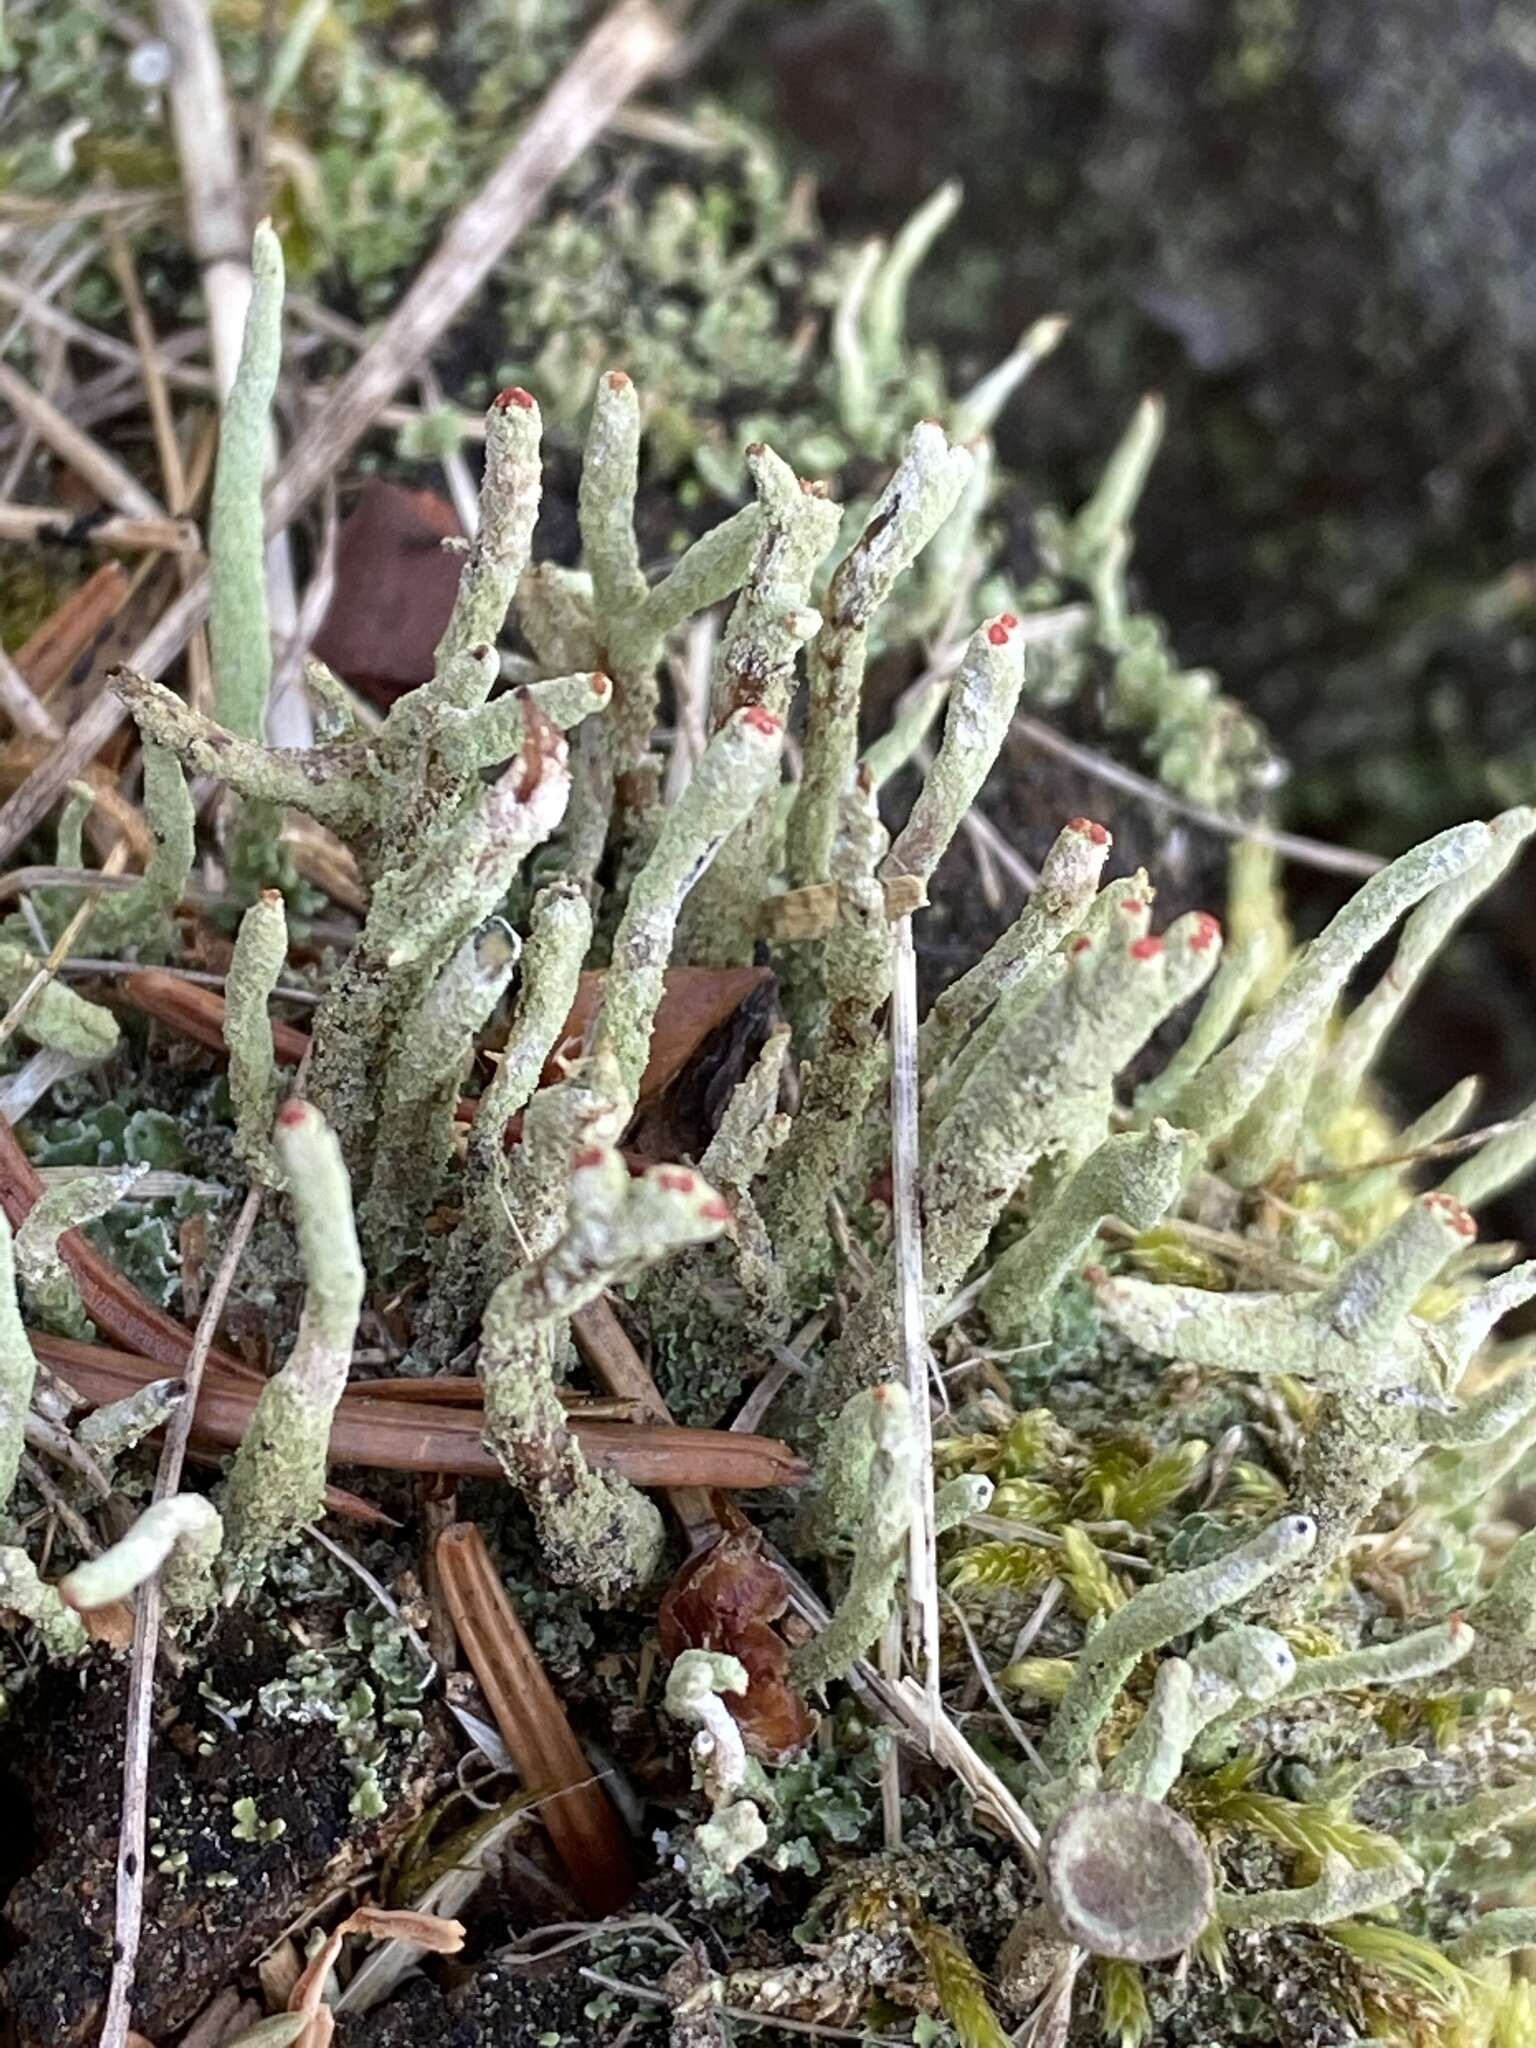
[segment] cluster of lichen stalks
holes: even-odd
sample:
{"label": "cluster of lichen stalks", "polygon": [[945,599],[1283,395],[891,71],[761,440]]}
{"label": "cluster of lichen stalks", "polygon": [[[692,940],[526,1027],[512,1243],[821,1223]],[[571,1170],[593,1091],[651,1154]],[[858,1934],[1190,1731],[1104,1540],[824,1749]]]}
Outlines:
{"label": "cluster of lichen stalks", "polygon": [[[228,835],[276,876],[280,810],[298,808],[346,842],[370,893],[366,922],[317,1009],[303,1099],[280,1100],[267,1005],[288,953],[284,897],[270,888],[244,914],[227,982],[226,1032],[241,1157],[290,1203],[308,1285],[299,1329],[216,1498],[185,1493],[151,1507],[121,1543],[50,1587],[18,1548],[3,1552],[4,1598],[59,1656],[85,1647],[78,1612],[125,1596],[157,1570],[174,1620],[249,1582],[322,1511],[328,1427],[347,1381],[367,1272],[411,1291],[417,1365],[440,1368],[476,1337],[489,1443],[534,1518],[550,1578],[618,1602],[654,1585],[665,1529],[650,1498],[585,1461],[559,1400],[572,1316],[607,1290],[636,1285],[654,1342],[708,1312],[733,1354],[771,1356],[799,1312],[842,1299],[779,1408],[818,1472],[801,1540],[829,1560],[840,1597],[827,1627],[795,1650],[790,1675],[809,1692],[841,1681],[882,1634],[906,1572],[921,1432],[902,1384],[899,1293],[864,1194],[886,1160],[893,918],[915,907],[998,755],[1020,695],[1028,622],[1004,613],[979,626],[950,682],[935,758],[894,841],[876,801],[923,735],[916,718],[860,753],[861,683],[877,612],[927,548],[961,560],[973,455],[920,424],[862,531],[840,552],[840,508],[762,447],[750,456],[754,499],[650,582],[634,536],[641,403],[622,372],[599,385],[579,501],[584,567],[529,566],[540,484],[538,407],[513,389],[489,411],[480,524],[431,681],[366,726],[334,677],[308,671],[323,734],[303,752],[263,745],[267,649],[258,482],[282,306],[276,242],[259,233],[245,357],[222,440],[213,532],[216,719],[149,679],[117,676],[146,742],[146,799],[161,849],[123,924],[151,944],[193,855],[183,769],[220,778],[237,800]],[[1168,1360],[1208,1392],[1264,1381],[1297,1415],[1293,1469],[1259,1476],[1208,1556],[1180,1570],[1160,1551],[1130,1596],[1077,1524],[1060,1540],[1084,1595],[1062,1656],[1034,1671],[1036,1769],[1020,1778],[1040,1900],[1009,1940],[1012,1995],[1056,2009],[1086,1953],[1102,1958],[1124,2014],[1139,1963],[1219,1946],[1224,1931],[1324,1926],[1390,1910],[1468,1971],[1532,1939],[1532,1912],[1517,1904],[1473,1920],[1461,1853],[1536,1808],[1536,1774],[1416,1818],[1396,1841],[1350,1821],[1350,1801],[1383,1772],[1410,1789],[1424,1752],[1398,1744],[1347,1768],[1329,1753],[1330,1702],[1519,1692],[1536,1642],[1536,1536],[1521,1537],[1470,1610],[1390,1623],[1351,1577],[1383,1502],[1448,1524],[1515,1469],[1536,1436],[1536,1373],[1484,1344],[1501,1315],[1536,1292],[1536,1265],[1477,1284],[1476,1209],[1526,1169],[1529,1131],[1493,1141],[1435,1193],[1413,1198],[1389,1164],[1333,1182],[1326,1212],[1282,1204],[1272,1288],[1227,1290],[1105,1273],[1092,1249],[1182,1215],[1215,1218],[1229,1244],[1295,1175],[1361,1164],[1339,1151],[1383,1040],[1442,940],[1536,826],[1524,811],[1442,834],[1378,874],[1275,978],[1258,931],[1226,953],[1216,920],[1194,913],[1154,936],[1146,877],[1101,883],[1110,835],[1082,818],[1064,827],[1018,922],[937,1001],[918,1034],[923,1306],[930,1327],[1012,1352],[1047,1346],[1088,1270],[1099,1363]],[[623,1154],[669,966],[748,964],[771,936],[787,1018],[736,1090],[699,1162],[632,1171]],[[1235,1754],[1256,1743],[1264,1760],[1338,1764],[1313,1803],[1331,1821],[1280,1884],[1239,1885],[1200,1822]],[[773,1789],[718,1708],[749,1681],[732,1658],[686,1653],[668,1700],[690,1722],[713,1817],[699,1829],[696,1865],[729,1876],[767,1840]],[[662,657],[680,627],[731,599],[711,673],[707,739],[665,803],[655,745]],[[121,1178],[100,1176],[40,1205],[13,1248],[35,1306],[68,1297],[57,1235],[121,1196]],[[1034,1518],[993,1488],[980,1459],[938,1493],[934,1525],[966,1568],[979,1534],[1016,1538]],[[14,1484],[36,1371],[8,1273],[0,1276],[0,1496]],[[28,1028],[81,1059],[111,1050],[116,1027],[77,997],[55,990]],[[478,1042],[516,980],[500,1058],[459,1155],[454,1115]],[[1203,1003],[1165,1070],[1126,1101],[1115,1084],[1157,1029],[1203,990]],[[596,1019],[546,1084],[597,929],[606,935]],[[1124,560],[1124,475],[1088,507],[1074,547]],[[499,696],[496,641],[512,604],[541,679]],[[114,1454],[161,1417],[145,1399],[92,1420],[97,1450]],[[1351,973],[1406,914],[1395,963],[1340,1019]],[[1403,1151],[1443,1138],[1469,1110],[1464,1088],[1403,1134]],[[1151,1520],[1202,1473],[1222,1496],[1202,1447],[1155,1496]],[[792,781],[784,736],[804,666],[805,719]],[[844,1257],[834,1207],[867,1231],[873,1256]],[[1166,1404],[1150,1394],[1136,1425],[1167,1434]],[[527,906],[520,937],[502,917],[511,891]]]}

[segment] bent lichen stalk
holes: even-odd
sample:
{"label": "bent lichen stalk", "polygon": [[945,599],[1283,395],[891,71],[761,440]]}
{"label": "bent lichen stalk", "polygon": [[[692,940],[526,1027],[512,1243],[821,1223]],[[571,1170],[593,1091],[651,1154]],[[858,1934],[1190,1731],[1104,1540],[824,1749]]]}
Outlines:
{"label": "bent lichen stalk", "polygon": [[285,1364],[262,1388],[250,1423],[232,1465],[223,1500],[230,1567],[238,1577],[259,1580],[273,1551],[291,1540],[324,1510],[328,1443],[332,1416],[346,1387],[364,1287],[364,1273],[353,1221],[351,1190],[337,1138],[314,1106],[294,1099],[279,1111],[273,1134],[273,1150],[289,1191],[307,1285],[298,1333]]}
{"label": "bent lichen stalk", "polygon": [[486,1438],[536,1517],[547,1564],[556,1582],[583,1584],[609,1603],[647,1584],[660,1562],[664,1533],[657,1508],[626,1482],[591,1469],[566,1424],[555,1386],[556,1340],[572,1314],[614,1286],[685,1247],[717,1235],[729,1214],[715,1192],[687,1169],[661,1166],[632,1182],[619,1153],[597,1144],[578,1152],[570,1164],[569,1209],[564,1232],[542,1257],[502,1281],[486,1307],[478,1364],[486,1399]]}

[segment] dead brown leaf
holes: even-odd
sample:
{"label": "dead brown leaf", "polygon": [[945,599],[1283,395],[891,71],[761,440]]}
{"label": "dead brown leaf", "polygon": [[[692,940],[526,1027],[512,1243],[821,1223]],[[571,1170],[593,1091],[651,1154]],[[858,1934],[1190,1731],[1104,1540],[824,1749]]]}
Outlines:
{"label": "dead brown leaf", "polygon": [[727,1525],[718,1540],[686,1560],[661,1599],[659,1623],[662,1652],[671,1660],[690,1647],[737,1656],[748,1673],[746,1693],[722,1695],[750,1751],[761,1759],[780,1762],[802,1747],[815,1731],[816,1717],[787,1680],[789,1646],[773,1625],[788,1609],[788,1590],[782,1570],[762,1553],[759,1532],[737,1511],[726,1508]]}
{"label": "dead brown leaf", "polygon": [[337,535],[334,594],[313,650],[335,673],[377,704],[384,705],[432,676],[435,649],[451,614],[463,566],[464,555],[441,544],[463,534],[452,505],[434,492],[371,478],[363,487]]}

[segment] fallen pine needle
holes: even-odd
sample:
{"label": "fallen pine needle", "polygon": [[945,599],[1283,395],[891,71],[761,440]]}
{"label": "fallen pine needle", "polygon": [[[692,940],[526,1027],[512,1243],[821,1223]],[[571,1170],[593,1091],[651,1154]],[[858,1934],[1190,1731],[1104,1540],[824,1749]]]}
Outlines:
{"label": "fallen pine needle", "polygon": [[538,1800],[540,1816],[576,1892],[589,1911],[616,1912],[628,1901],[638,1882],[627,1833],[609,1794],[598,1781],[540,1661],[515,1612],[476,1524],[459,1523],[446,1530],[437,1543],[437,1557],[445,1602],[467,1660],[474,1671],[525,1789]]}

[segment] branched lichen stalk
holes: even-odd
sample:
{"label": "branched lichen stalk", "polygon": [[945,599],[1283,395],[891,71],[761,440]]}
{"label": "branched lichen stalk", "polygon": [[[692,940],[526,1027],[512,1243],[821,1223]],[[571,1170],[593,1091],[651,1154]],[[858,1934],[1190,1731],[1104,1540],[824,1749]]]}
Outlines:
{"label": "branched lichen stalk", "polygon": [[382,1110],[365,1216],[366,1235],[383,1255],[375,1264],[375,1277],[386,1277],[415,1244],[453,1156],[459,1091],[474,1056],[476,1041],[510,982],[521,949],[515,933],[499,918],[493,918],[465,940],[402,1024],[381,1090]]}
{"label": "branched lichen stalk", "polygon": [[[1402,1636],[1387,1643],[1365,1645],[1352,1651],[1294,1661],[1292,1675],[1271,1697],[1277,1706],[1286,1706],[1304,1699],[1377,1686],[1407,1686],[1417,1680],[1437,1676],[1462,1663],[1472,1652],[1476,1639],[1473,1629],[1458,1617]],[[1215,1762],[1239,1732],[1248,1712],[1235,1701],[1214,1718],[1196,1749],[1198,1760]]]}
{"label": "branched lichen stalk", "polygon": [[1180,1046],[1171,1054],[1158,1075],[1137,1090],[1134,1102],[1136,1121],[1145,1126],[1154,1116],[1166,1113],[1196,1073],[1226,1041],[1241,1016],[1251,994],[1265,972],[1273,949],[1273,936],[1267,928],[1260,926],[1227,951],[1194,1021]]}
{"label": "branched lichen stalk", "polygon": [[1445,1189],[1476,1212],[1526,1177],[1536,1160],[1536,1099],[1523,1107],[1514,1121],[1516,1127],[1489,1142],[1454,1170],[1445,1183]]}
{"label": "branched lichen stalk", "polygon": [[828,880],[839,803],[850,786],[857,760],[859,708],[871,623],[899,579],[954,507],[972,460],[966,450],[949,446],[941,428],[927,421],[915,428],[895,474],[877,502],[865,531],[833,574],[822,625],[811,650],[809,707],[801,788],[790,825],[789,874],[793,887]]}
{"label": "branched lichen stalk", "polygon": [[1245,1893],[1222,1891],[1217,1896],[1217,1911],[1221,1926],[1237,1931],[1271,1930],[1292,1925],[1322,1926],[1381,1910],[1421,1887],[1425,1877],[1421,1869],[1406,1856],[1381,1864],[1356,1868],[1331,1850],[1325,1855],[1323,1874],[1309,1886]]}
{"label": "branched lichen stalk", "polygon": [[1155,1284],[1125,1276],[1104,1281],[1097,1291],[1102,1309],[1120,1331],[1147,1350],[1203,1367],[1260,1375],[1296,1374],[1327,1388],[1372,1390],[1409,1377],[1431,1392],[1430,1364],[1421,1327],[1406,1321],[1415,1300],[1453,1253],[1464,1248],[1475,1231],[1464,1209],[1440,1194],[1419,1197],[1385,1235],[1355,1253],[1328,1288],[1310,1296],[1234,1292],[1218,1295],[1187,1286]]}
{"label": "branched lichen stalk", "polygon": [[717,1236],[729,1216],[724,1203],[694,1172],[681,1167],[658,1167],[632,1183],[620,1153],[601,1144],[585,1148],[570,1162],[567,1227],[548,1251],[501,1283],[492,1296],[482,1324],[479,1372],[485,1391],[485,1438],[534,1514],[549,1573],[560,1583],[583,1586],[607,1603],[626,1596],[652,1577],[660,1558],[664,1531],[655,1506],[628,1483],[590,1468],[568,1427],[555,1384],[557,1338],[569,1317],[609,1286],[632,1277],[683,1247]]}
{"label": "branched lichen stalk", "polygon": [[356,742],[338,742],[306,748],[270,748],[194,711],[162,684],[119,667],[110,673],[112,685],[133,715],[146,740],[172,752],[192,773],[216,778],[250,801],[276,806],[295,806],[347,839],[367,826],[375,808],[357,773],[361,762]]}
{"label": "branched lichen stalk", "polygon": [[435,654],[433,690],[438,699],[467,708],[485,694],[443,682],[454,660],[477,646],[496,642],[528,561],[541,496],[541,416],[537,404],[528,392],[514,386],[499,393],[486,414],[485,458],[476,537],[462,573],[453,610]]}
{"label": "branched lichen stalk", "polygon": [[[814,487],[804,484],[771,450],[755,445],[746,457],[762,517],[750,566],[722,637],[711,684],[711,723],[717,730],[734,713],[756,706],[780,721],[787,719],[797,682],[796,662],[802,644],[819,630],[822,617],[809,605],[814,570],[836,539],[841,509]],[[767,873],[774,864],[776,827],[771,805],[763,804],[732,834],[686,908],[682,932],[691,959],[708,964],[742,964],[751,959]]]}
{"label": "branched lichen stalk", "polygon": [[149,1170],[143,1165],[83,1174],[46,1188],[33,1205],[15,1238],[15,1269],[29,1306],[42,1321],[70,1335],[85,1335],[89,1330],[76,1282],[60,1251],[59,1240],[66,1232],[102,1217],[128,1195]]}
{"label": "branched lichen stalk", "polygon": [[759,707],[733,714],[710,742],[681,798],[665,813],[655,845],[633,881],[614,941],[600,1011],[593,1028],[592,1053],[612,1059],[625,1101],[636,1101],[683,902],[728,837],[763,799],[777,771],[783,733],[778,721]]}
{"label": "branched lichen stalk", "polygon": [[446,1250],[422,1324],[421,1340],[455,1346],[457,1335],[483,1310],[496,1268],[504,1268],[516,1253],[511,1241],[511,1176],[506,1145],[509,1122],[529,1103],[575,1004],[583,961],[591,943],[592,913],[584,894],[574,882],[558,878],[536,896],[521,957],[521,977],[507,1038],[491,1079],[480,1098],[470,1131],[462,1181],[463,1213]]}
{"label": "branched lichen stalk", "polygon": [[1476,822],[1452,828],[1405,854],[1369,880],[1300,955],[1273,996],[1195,1076],[1171,1108],[1172,1120],[1216,1142],[1236,1126],[1269,1076],[1327,1017],[1351,971],[1407,909],[1487,856],[1492,844],[1488,826]]}
{"label": "branched lichen stalk", "polygon": [[1469,1610],[1471,1622],[1477,1633],[1477,1644],[1464,1673],[1470,1683],[1528,1688],[1536,1652],[1536,1531],[1526,1531],[1507,1552],[1494,1584]]}
{"label": "branched lichen stalk", "polygon": [[1406,921],[1390,968],[1343,1020],[1314,1088],[1308,1119],[1320,1131],[1352,1105],[1385,1040],[1451,932],[1483,895],[1496,886],[1536,830],[1536,810],[1522,805],[1490,820],[1491,852],[1429,895]]}
{"label": "branched lichen stalk", "polygon": [[1090,1758],[1093,1742],[1139,1657],[1198,1627],[1216,1613],[1243,1600],[1285,1566],[1305,1556],[1316,1541],[1316,1525],[1306,1516],[1290,1515],[1277,1519],[1254,1537],[1210,1563],[1168,1576],[1139,1590],[1089,1637],[1075,1664],[1068,1690],[1054,1713],[1041,1752],[1058,1772],[1066,1772]]}
{"label": "branched lichen stalk", "polygon": [[180,762],[172,751],[146,742],[143,751],[144,770],[143,807],[152,840],[143,876],[132,890],[102,896],[92,914],[91,943],[101,951],[132,944],[159,952],[164,947],[172,916],[185,891],[195,858],[195,810]]}
{"label": "branched lichen stalk", "polygon": [[[1437,1327],[1422,1324],[1408,1312],[1449,1258],[1475,1238],[1475,1224],[1459,1203],[1439,1192],[1419,1197],[1384,1234],[1355,1253],[1328,1287],[1315,1295],[1209,1294],[1199,1289],[1115,1278],[1096,1289],[1101,1310],[1120,1332],[1153,1353],[1211,1369],[1265,1375],[1291,1373],[1328,1390],[1306,1440],[1292,1499],[1318,1523],[1318,1541],[1305,1561],[1265,1592],[1270,1615],[1295,1610],[1304,1592],[1332,1568],[1386,1492],[1411,1469],[1425,1447],[1454,1432],[1444,1422],[1447,1389],[1453,1386],[1488,1325],[1469,1307]],[[1503,1299],[1495,1282],[1485,1313],[1498,1312]]]}
{"label": "branched lichen stalk", "polygon": [[80,1617],[64,1604],[56,1587],[43,1581],[26,1551],[17,1546],[0,1546],[0,1612],[10,1612],[33,1624],[47,1656],[63,1661],[81,1655],[89,1648],[89,1638]]}
{"label": "branched lichen stalk", "polygon": [[175,1377],[150,1381],[130,1394],[93,1410],[76,1425],[75,1435],[106,1469],[118,1458],[155,1431],[165,1426],[186,1398],[186,1382]]}
{"label": "branched lichen stalk", "polygon": [[971,808],[1007,737],[1024,683],[1024,648],[1017,617],[1005,612],[983,622],[971,638],[949,692],[942,740],[911,812],[880,869],[882,880],[901,875],[915,876],[926,885]]}
{"label": "branched lichen stalk", "polygon": [[[1096,965],[1109,957],[1149,936],[1155,894],[1144,871],[1138,870],[1130,876],[1114,878],[1093,897],[1078,922],[1071,944],[1036,958],[1027,969],[1010,973],[990,1006],[952,1058],[929,1080],[923,1106],[922,1129],[925,1149],[931,1149],[932,1141],[953,1107],[1008,1032],[1015,1031],[1066,975],[1069,959]],[[1219,934],[1219,925],[1211,918],[1209,928]]]}
{"label": "branched lichen stalk", "polygon": [[1484,1913],[1462,1934],[1447,1944],[1446,1953],[1453,1961],[1467,1968],[1524,1949],[1536,1948],[1536,1908],[1526,1907],[1494,1908]]}
{"label": "branched lichen stalk", "polygon": [[448,952],[463,934],[496,911],[525,857],[550,836],[562,818],[569,792],[566,741],[525,699],[524,710],[530,725],[523,751],[458,822],[426,845],[417,858],[379,879],[360,946],[387,970],[411,966]]}
{"label": "branched lichen stalk", "polygon": [[985,1013],[1049,957],[1059,943],[1080,924],[1092,903],[1113,842],[1106,828],[1091,819],[1074,818],[1057,837],[1041,865],[1040,879],[1022,915],[976,964],[939,995],[919,1031],[919,1065],[925,1081],[931,1081],[944,1068]]}
{"label": "branched lichen stalk", "polygon": [[[1161,940],[1146,934],[1099,945],[1082,933],[1048,993],[1018,1017],[1010,1016],[992,1048],[965,1081],[928,1152],[922,1175],[925,1281],[931,1315],[943,1307],[980,1257],[1010,1198],[1046,1158],[1071,1170],[1107,1136],[1113,1078],[1170,1012],[1196,992],[1220,958],[1220,929],[1213,917],[1195,912],[1177,921]],[[818,1370],[813,1402],[819,1414],[830,1417],[857,1388],[891,1376],[899,1350],[890,1290],[872,1287],[865,1292]],[[1143,922],[1139,905],[1131,928]]]}
{"label": "branched lichen stalk", "polygon": [[644,757],[657,719],[658,691],[654,668],[655,647],[649,635],[635,636],[635,623],[648,595],[634,523],[640,447],[640,408],[633,382],[624,371],[613,371],[598,379],[583,456],[578,503],[585,566],[592,579],[594,619],[600,623],[605,659],[615,676],[617,693],[610,733],[617,776],[632,771]]}
{"label": "branched lichen stalk", "polygon": [[1428,1812],[1419,1817],[1412,1835],[1417,1846],[1464,1847],[1524,1822],[1536,1811],[1536,1773],[1529,1773],[1504,1786],[1487,1789],[1458,1804]]}
{"label": "branched lichen stalk", "polygon": [[[88,1001],[67,985],[51,978],[43,982],[30,999],[17,1027],[23,1036],[39,1046],[56,1050],[93,1064],[107,1058],[118,1046],[120,1034],[116,1019],[101,1005]],[[19,1001],[43,967],[43,961],[19,944],[0,940],[0,1000],[7,1008]]]}
{"label": "branched lichen stalk", "polygon": [[1153,1227],[1177,1201],[1198,1149],[1193,1137],[1156,1118],[1148,1131],[1114,1134],[1084,1161],[1053,1196],[1026,1234],[992,1263],[982,1298],[982,1308],[994,1333],[1013,1343],[1026,1342],[1048,1331],[1051,1306],[1064,1280],[1080,1266],[1106,1218],[1116,1217],[1138,1231]]}
{"label": "branched lichen stalk", "polygon": [[526,855],[545,842],[563,818],[570,789],[566,741],[525,699],[526,732],[521,753],[491,786],[480,788],[452,821],[427,830],[419,852],[379,875],[361,939],[343,964],[315,1020],[311,1091],[334,1123],[350,1159],[363,1169],[379,1123],[379,1072],[387,1071],[407,1019],[462,938],[498,910]]}
{"label": "branched lichen stalk", "polygon": [[1169,1658],[1160,1664],[1151,1699],[1139,1723],[1106,1772],[1107,1786],[1156,1800],[1165,1798],[1184,1769],[1185,1759],[1205,1729],[1243,1703],[1253,1709],[1281,1696],[1296,1670],[1296,1659],[1285,1639],[1269,1629],[1249,1626],[1227,1629],[1194,1650],[1189,1659]]}

